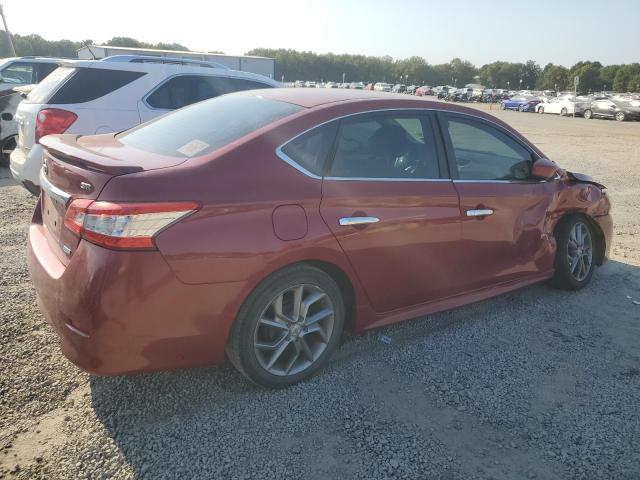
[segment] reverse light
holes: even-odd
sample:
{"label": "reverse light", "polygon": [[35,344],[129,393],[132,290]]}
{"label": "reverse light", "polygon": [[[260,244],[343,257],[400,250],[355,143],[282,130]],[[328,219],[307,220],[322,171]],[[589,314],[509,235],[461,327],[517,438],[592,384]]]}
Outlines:
{"label": "reverse light", "polygon": [[35,136],[35,142],[38,143],[41,137],[52,134],[59,134],[63,133],[74,123],[77,118],[76,114],[72,112],[60,109],[52,108],[44,109],[39,111],[36,117]]}
{"label": "reverse light", "polygon": [[199,206],[196,202],[129,203],[118,203],[80,199],[75,199],[69,206],[65,215],[64,225],[78,236],[100,246],[112,249],[133,250],[156,250],[154,236],[170,225],[198,210]]}

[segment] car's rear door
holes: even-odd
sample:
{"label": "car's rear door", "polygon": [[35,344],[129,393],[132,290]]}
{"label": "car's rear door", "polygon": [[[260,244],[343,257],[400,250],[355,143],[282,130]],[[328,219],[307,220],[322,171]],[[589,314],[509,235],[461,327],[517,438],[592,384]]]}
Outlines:
{"label": "car's rear door", "polygon": [[438,113],[454,184],[459,195],[462,220],[462,242],[458,253],[466,266],[463,282],[464,289],[470,291],[496,284],[517,280],[551,270],[553,261],[553,250],[544,231],[543,225],[555,185],[531,177],[531,167],[536,154],[508,132],[495,124],[469,116],[450,113]]}
{"label": "car's rear door", "polygon": [[386,312],[448,296],[457,292],[460,265],[457,250],[461,236],[458,196],[452,182],[448,177],[447,167],[435,139],[433,116],[407,111],[387,111],[347,117],[341,121],[322,187],[321,215],[341,246],[355,270],[376,312]]}

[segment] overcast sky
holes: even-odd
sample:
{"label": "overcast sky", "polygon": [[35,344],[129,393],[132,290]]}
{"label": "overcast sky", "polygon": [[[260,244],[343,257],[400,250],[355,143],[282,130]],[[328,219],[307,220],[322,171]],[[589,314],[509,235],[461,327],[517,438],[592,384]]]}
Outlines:
{"label": "overcast sky", "polygon": [[37,33],[50,40],[65,38],[75,40],[92,39],[97,43],[104,42],[114,36],[130,36],[146,42],[178,42],[193,50],[219,50],[229,54],[241,54],[255,47],[286,48],[318,52],[353,53],[400,58],[421,56],[431,63],[444,63],[457,56],[478,66],[495,60],[518,61],[533,59],[543,65],[549,62],[570,66],[580,60],[597,60],[605,64],[640,62],[640,0],[532,0],[457,0],[453,2],[423,0],[385,1],[379,0],[283,0],[191,1],[108,0],[99,2],[68,0],[3,0],[10,31],[20,34]]}

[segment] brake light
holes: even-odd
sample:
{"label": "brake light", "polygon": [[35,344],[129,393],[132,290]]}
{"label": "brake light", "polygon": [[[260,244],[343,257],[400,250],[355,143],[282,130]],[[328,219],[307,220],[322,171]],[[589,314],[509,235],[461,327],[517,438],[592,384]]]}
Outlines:
{"label": "brake light", "polygon": [[65,215],[64,225],[77,235],[93,243],[107,248],[127,250],[156,250],[154,238],[158,233],[170,225],[196,211],[200,206],[194,202],[136,203],[116,203],[83,199],[77,199],[72,201]]}
{"label": "brake light", "polygon": [[52,134],[59,134],[63,133],[74,123],[77,118],[76,114],[72,112],[60,109],[50,108],[39,111],[36,118],[35,135],[35,142],[38,143],[41,137]]}

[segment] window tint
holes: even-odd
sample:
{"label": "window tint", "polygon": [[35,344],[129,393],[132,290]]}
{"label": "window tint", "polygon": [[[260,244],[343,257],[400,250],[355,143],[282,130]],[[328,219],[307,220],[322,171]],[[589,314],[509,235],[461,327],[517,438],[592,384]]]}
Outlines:
{"label": "window tint", "polygon": [[447,121],[447,129],[453,149],[460,179],[475,180],[525,180],[530,178],[532,159],[532,154],[519,143],[497,129],[483,123],[462,119],[449,117]]}
{"label": "window tint", "polygon": [[34,64],[19,62],[15,62],[3,69],[0,73],[3,82],[12,84],[21,85],[36,83],[36,72]]}
{"label": "window tint", "polygon": [[38,71],[39,69],[37,81],[40,82],[44,79],[51,73],[58,68],[58,65],[54,63],[40,63],[42,64],[38,64]]}
{"label": "window tint", "polygon": [[59,86],[65,82],[67,78],[75,72],[75,68],[63,67],[59,67],[54,72],[49,75],[32,90],[24,101],[26,103],[45,103],[46,101]]}
{"label": "window tint", "polygon": [[294,139],[282,147],[282,151],[292,160],[310,172],[317,175],[322,175],[325,161],[334,141],[338,123],[333,121],[332,123],[316,128]]}
{"label": "window tint", "polygon": [[439,170],[432,129],[428,117],[409,116],[381,114],[362,118],[352,118],[342,121],[335,154],[329,175],[336,177],[393,178],[439,178]]}
{"label": "window tint", "polygon": [[48,103],[53,104],[73,104],[87,102],[97,99],[114,91],[130,83],[146,74],[142,72],[125,71],[99,68],[77,68],[75,73],[66,82],[53,96]]}
{"label": "window tint", "polygon": [[258,88],[270,87],[270,85],[245,79],[215,76],[193,75],[180,75],[170,79],[162,85],[147,98],[147,103],[153,108],[174,110],[204,100],[228,93]]}
{"label": "window tint", "polygon": [[143,150],[165,155],[187,158],[206,154],[275,121],[302,110],[299,106],[283,102],[262,99],[256,96],[226,96],[205,101],[160,117],[150,122],[141,125],[116,136],[122,143]]}

